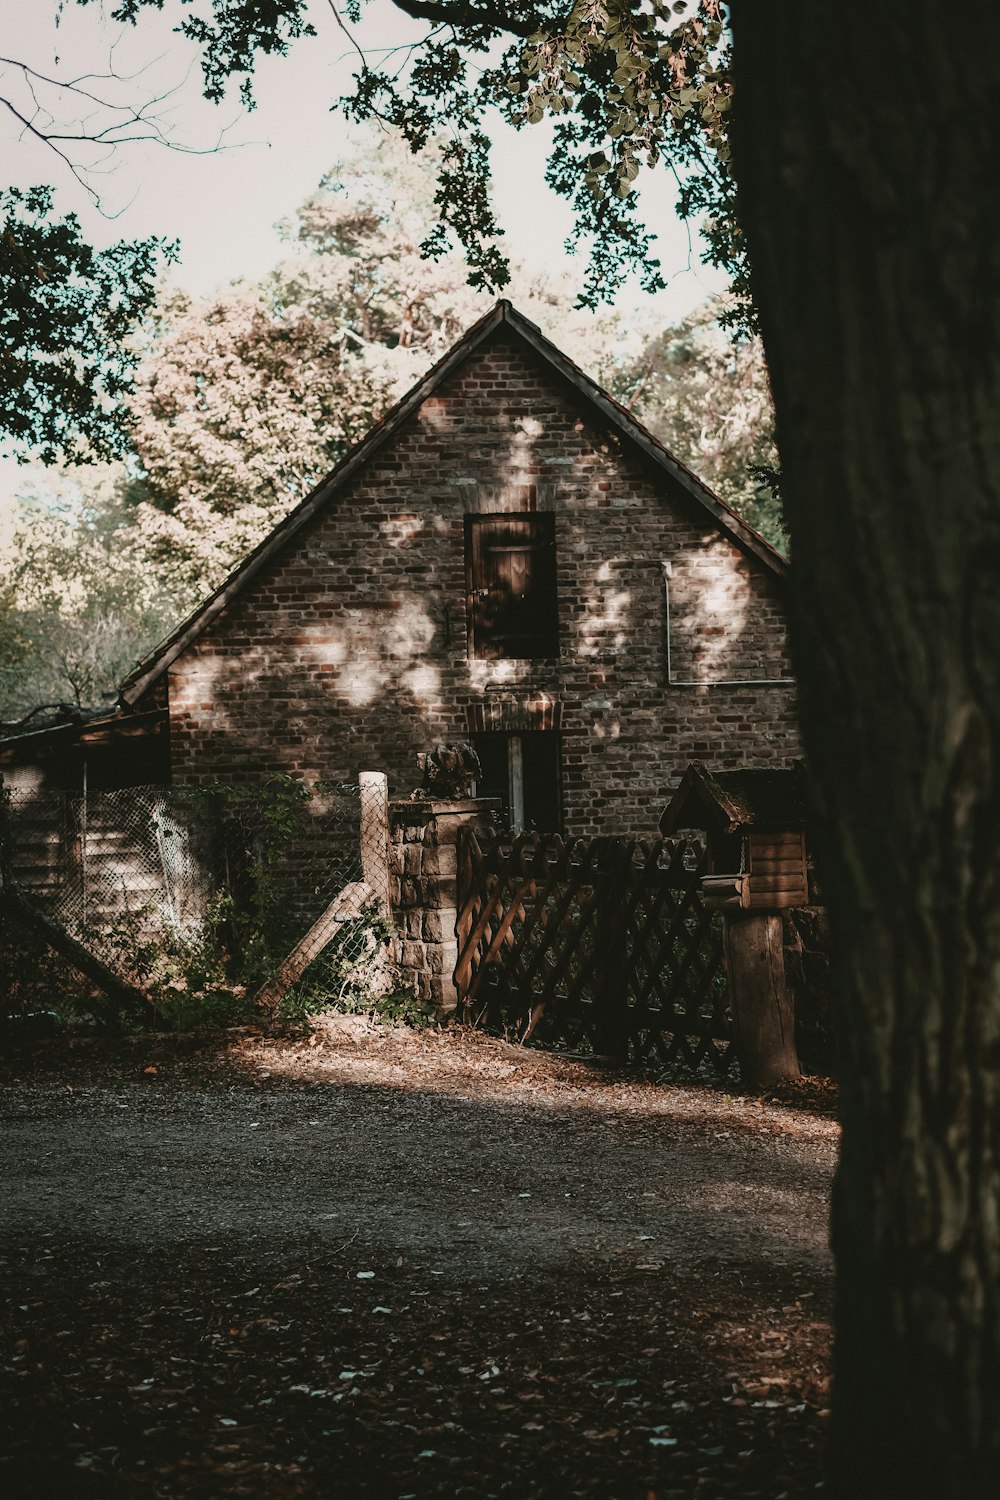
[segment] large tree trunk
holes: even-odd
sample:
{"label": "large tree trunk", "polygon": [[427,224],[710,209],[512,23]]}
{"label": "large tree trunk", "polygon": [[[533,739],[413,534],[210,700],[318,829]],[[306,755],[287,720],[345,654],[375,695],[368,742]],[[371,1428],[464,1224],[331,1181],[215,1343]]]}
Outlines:
{"label": "large tree trunk", "polygon": [[838,1279],[833,1430],[834,1471],[840,1496],[991,1500],[1000,1492],[1000,243],[994,203],[1000,168],[996,95],[1000,32],[997,6],[959,13],[930,0],[872,1],[861,13],[837,0],[736,0],[737,164],[775,400],[793,549],[793,635],[805,745],[822,816],[820,852],[837,957],[845,1042],[842,1158],[834,1197],[833,1236]]}

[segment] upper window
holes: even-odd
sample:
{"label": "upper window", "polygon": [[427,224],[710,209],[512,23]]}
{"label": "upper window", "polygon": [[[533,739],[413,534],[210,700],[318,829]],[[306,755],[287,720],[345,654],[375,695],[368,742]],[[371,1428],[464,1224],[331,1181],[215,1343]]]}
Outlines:
{"label": "upper window", "polygon": [[479,658],[537,658],[558,656],[554,514],[535,513],[472,515],[466,517],[466,569],[470,653]]}

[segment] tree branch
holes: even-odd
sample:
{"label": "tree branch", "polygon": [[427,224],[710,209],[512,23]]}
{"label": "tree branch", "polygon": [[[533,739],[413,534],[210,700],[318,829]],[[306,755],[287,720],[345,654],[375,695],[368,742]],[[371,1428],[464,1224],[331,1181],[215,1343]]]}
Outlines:
{"label": "tree branch", "polygon": [[71,175],[89,196],[95,206],[99,208],[99,196],[95,190],[85,179],[68,154],[55,144],[56,138],[39,129],[7,98],[0,96],[0,106],[5,107],[20,123],[24,131],[36,138],[50,149],[63,161]]}
{"label": "tree branch", "polygon": [[488,3],[469,4],[464,0],[454,3],[450,0],[392,0],[396,7],[415,19],[466,27],[482,27],[526,38],[537,32],[546,21],[542,11],[533,11],[524,16],[514,14],[508,9]]}
{"label": "tree branch", "polygon": [[[99,211],[110,220],[119,217],[124,210],[109,213],[89,178],[99,172],[118,147],[149,141],[180,154],[212,154],[227,147],[225,140],[233,122],[222,126],[213,142],[197,147],[174,139],[169,128],[155,113],[182,91],[185,78],[138,104],[116,102],[114,98],[82,84],[130,84],[149,70],[150,63],[131,75],[120,75],[112,69],[108,74],[84,73],[73,79],[62,79],[46,74],[17,58],[0,56],[0,67],[20,76],[30,103],[0,94],[0,103],[18,122],[23,132],[56,154]],[[72,98],[79,112],[78,119],[62,123],[57,116],[58,103],[40,97],[42,85],[63,99]],[[73,146],[93,147],[105,153],[95,160],[86,160],[80,153],[68,154]],[[85,104],[98,106],[86,116]]]}

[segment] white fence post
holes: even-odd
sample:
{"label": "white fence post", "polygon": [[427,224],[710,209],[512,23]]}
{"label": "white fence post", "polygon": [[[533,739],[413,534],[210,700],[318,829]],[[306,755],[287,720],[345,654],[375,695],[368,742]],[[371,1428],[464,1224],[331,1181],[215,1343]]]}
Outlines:
{"label": "white fence post", "polygon": [[360,822],[360,850],[363,879],[376,895],[382,908],[387,911],[390,907],[388,787],[386,774],[376,772],[361,772],[359,776]]}

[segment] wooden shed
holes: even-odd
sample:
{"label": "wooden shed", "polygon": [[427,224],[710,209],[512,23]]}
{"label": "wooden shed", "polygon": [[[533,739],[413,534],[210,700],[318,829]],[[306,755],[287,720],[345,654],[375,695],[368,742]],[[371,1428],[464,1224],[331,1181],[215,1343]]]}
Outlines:
{"label": "wooden shed", "polygon": [[770,911],[809,904],[806,834],[806,800],[802,767],[711,772],[700,762],[691,762],[659,822],[661,832],[670,836],[682,830],[704,831],[708,838],[709,872],[702,886],[707,903],[715,907]]}
{"label": "wooden shed", "polygon": [[43,724],[0,726],[0,786],[27,793],[58,790],[78,794],[128,786],[167,785],[170,781],[168,725],[166,711],[158,706],[139,713],[124,713],[120,710],[88,712],[65,707]]}

